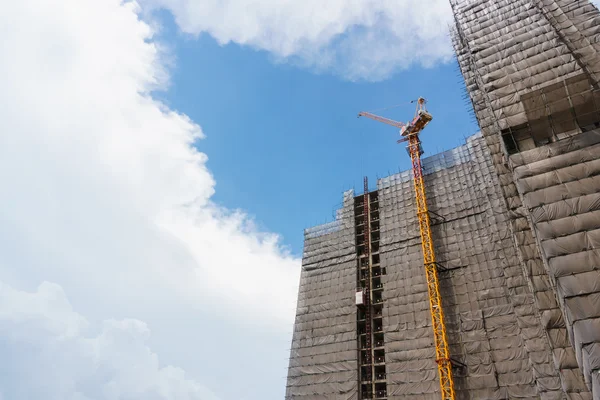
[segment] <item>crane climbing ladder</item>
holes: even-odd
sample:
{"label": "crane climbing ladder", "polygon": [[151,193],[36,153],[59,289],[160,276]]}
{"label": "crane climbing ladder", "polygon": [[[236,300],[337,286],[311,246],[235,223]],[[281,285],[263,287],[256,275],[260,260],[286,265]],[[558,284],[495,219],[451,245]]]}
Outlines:
{"label": "crane climbing ladder", "polygon": [[367,266],[366,271],[364,291],[365,328],[365,341],[366,357],[363,364],[369,369],[366,375],[366,380],[371,382],[369,390],[366,392],[372,395],[375,393],[375,385],[374,356],[372,340],[372,309],[371,305],[372,291],[372,270],[370,230],[370,215],[369,202],[368,180],[365,176],[364,181],[364,203],[363,207],[364,221],[364,236],[365,240],[364,245],[364,254]]}
{"label": "crane climbing ladder", "polygon": [[434,246],[432,237],[430,213],[428,208],[423,176],[423,170],[421,160],[422,148],[419,134],[432,119],[432,117],[425,108],[425,102],[424,98],[418,98],[416,114],[413,120],[407,124],[382,117],[366,112],[361,112],[358,116],[363,116],[399,128],[403,137],[397,143],[408,142],[407,149],[411,158],[416,202],[416,209],[419,225],[426,278],[427,282],[431,316],[436,352],[436,361],[438,369],[442,400],[455,400],[455,395],[452,368],[442,305]]}

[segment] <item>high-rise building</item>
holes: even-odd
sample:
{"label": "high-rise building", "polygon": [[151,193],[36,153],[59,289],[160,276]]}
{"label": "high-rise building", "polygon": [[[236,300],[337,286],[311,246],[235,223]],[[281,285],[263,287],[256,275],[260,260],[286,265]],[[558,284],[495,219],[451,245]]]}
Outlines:
{"label": "high-rise building", "polygon": [[[458,399],[600,399],[600,87],[600,12],[587,0],[452,0],[454,15],[453,44],[481,132],[458,148],[424,159],[423,168],[438,266],[445,321],[453,366],[454,388]],[[306,230],[296,321],[291,349],[286,398],[297,400],[337,399],[440,399],[440,390],[428,296],[411,176],[409,171],[381,179],[366,195],[344,192],[343,204],[334,222]],[[359,294],[366,286],[371,293],[368,314]],[[370,263],[364,257],[368,234]]]}

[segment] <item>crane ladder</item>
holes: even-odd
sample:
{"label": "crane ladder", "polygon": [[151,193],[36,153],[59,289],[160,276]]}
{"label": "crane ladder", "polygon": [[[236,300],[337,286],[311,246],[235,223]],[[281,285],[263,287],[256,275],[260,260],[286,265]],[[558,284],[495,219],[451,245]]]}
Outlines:
{"label": "crane ladder", "polygon": [[436,358],[442,395],[442,400],[454,400],[455,396],[452,373],[452,366],[450,358],[440,293],[435,254],[432,237],[430,219],[422,171],[420,141],[417,133],[408,137],[408,148],[412,163],[413,177],[417,211],[428,291],[432,324],[433,328],[436,351]]}
{"label": "crane ladder", "polygon": [[370,212],[369,201],[368,178],[364,177],[364,207],[363,205],[364,220],[365,255],[367,262],[365,285],[364,291],[365,307],[365,325],[367,358],[366,359],[369,370],[367,376],[370,382],[370,388],[369,392],[372,396],[375,392],[374,355],[372,341],[373,341],[372,324],[372,309],[371,305],[372,293],[372,269],[371,248],[370,225]]}
{"label": "crane ladder", "polygon": [[419,134],[431,119],[431,115],[427,113],[424,107],[425,102],[424,98],[418,98],[417,112],[413,121],[406,124],[366,112],[360,112],[358,116],[365,116],[369,118],[401,129],[402,138],[399,142],[408,141],[408,150],[411,158],[417,211],[428,291],[432,324],[436,351],[436,361],[438,368],[442,400],[455,400],[454,383],[452,373],[452,365],[449,351],[441,299],[435,254],[431,230],[431,224],[424,183],[421,159],[421,150]]}

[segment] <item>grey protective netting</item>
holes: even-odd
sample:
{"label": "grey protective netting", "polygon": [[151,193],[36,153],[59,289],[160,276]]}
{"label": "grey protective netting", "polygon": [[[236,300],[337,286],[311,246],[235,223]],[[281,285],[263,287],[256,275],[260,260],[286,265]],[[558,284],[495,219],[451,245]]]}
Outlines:
{"label": "grey protective netting", "polygon": [[[600,191],[600,181],[596,180],[597,157],[589,134],[569,137],[593,128],[600,122],[600,93],[597,88],[600,69],[600,12],[586,0],[467,0],[452,1],[456,22],[453,40],[461,70],[478,120],[492,159],[510,215],[510,225],[528,285],[534,293],[535,303],[553,352],[553,361],[560,374],[562,388],[569,393],[569,398],[589,396],[582,388],[579,365],[595,399],[599,399],[598,351],[597,298],[597,270],[600,264],[597,257],[599,216],[595,207],[595,194]],[[520,154],[509,157],[500,137],[508,133],[514,137]],[[561,142],[536,148],[551,139]]]}
{"label": "grey protective netting", "polygon": [[[527,110],[544,111],[549,104],[551,114],[558,113],[570,105],[564,103],[565,92],[557,88],[544,94],[545,98],[529,98],[528,94],[539,89],[577,77],[584,77],[592,82],[597,82],[600,71],[600,28],[598,11],[589,1],[523,0],[469,0],[454,2],[457,27],[454,33],[454,41],[458,60],[477,115],[482,128],[495,125],[501,129],[517,126],[537,118],[527,115]],[[576,85],[570,88],[570,94],[579,96],[577,102],[590,100],[593,95],[589,88]]]}
{"label": "grey protective netting", "polygon": [[358,400],[358,389],[357,336],[356,329],[357,313],[354,300],[357,278],[354,228],[353,191],[344,193],[344,203],[334,222],[306,230],[303,259],[295,325],[291,349],[286,394],[286,399],[318,400],[323,399]]}
{"label": "grey protective netting", "polygon": [[[541,316],[533,304],[533,296],[523,276],[523,268],[516,251],[500,187],[482,136],[470,137],[466,145],[423,160],[429,208],[446,219],[444,223],[434,223],[433,232],[437,257],[441,264],[450,271],[440,273],[443,301],[452,357],[464,363],[467,368],[455,370],[457,397],[462,399],[563,398],[564,393],[558,371],[553,364],[553,353],[541,324]],[[384,286],[384,328],[386,343],[386,363],[389,399],[439,399],[440,395],[426,283],[423,268],[419,233],[414,204],[411,174],[407,172],[379,180],[381,235],[380,258],[388,273],[382,279]]]}
{"label": "grey protective netting", "polygon": [[[596,89],[600,70],[600,13],[586,0],[453,0],[456,23],[453,41],[463,76],[484,137],[470,138],[466,146],[424,160],[430,208],[447,219],[433,228],[439,260],[451,270],[440,275],[452,354],[467,366],[455,372],[458,398],[494,398],[591,399],[600,399],[600,344],[598,269],[600,265],[598,145],[594,133],[580,134],[600,121],[600,92]],[[356,261],[351,193],[346,193],[343,207],[334,223],[307,230],[297,314],[288,375],[287,399],[354,399],[358,398],[356,314],[353,298],[356,282]],[[379,181],[381,232],[381,262],[388,274],[381,278],[385,288],[384,321],[388,398],[439,398],[439,391],[418,233],[409,171]],[[509,158],[501,136],[511,134],[520,153]],[[546,142],[562,139],[559,143],[536,148]]]}
{"label": "grey protective netting", "polygon": [[[600,130],[594,130],[547,146],[511,156],[510,160],[517,180],[517,186],[529,211],[539,245],[546,260],[552,285],[556,290],[565,318],[570,340],[575,348],[577,360],[582,367],[586,383],[591,386],[598,385],[600,366],[600,153]],[[600,397],[600,393],[594,389],[594,396]]]}
{"label": "grey protective netting", "polygon": [[[583,381],[562,315],[551,292],[541,291],[527,279],[544,280],[547,276],[542,262],[523,255],[522,246],[513,235],[512,220],[505,204],[499,182],[483,137],[479,134],[468,139],[464,146],[424,159],[424,171],[430,209],[446,219],[434,223],[433,231],[438,261],[450,271],[440,273],[443,298],[452,356],[465,364],[467,368],[455,370],[457,397],[461,399],[510,399],[514,398],[549,399],[590,399],[591,395]],[[356,315],[354,296],[356,285],[356,253],[354,242],[353,192],[348,192],[335,222],[305,230],[305,248],[296,322],[291,352],[286,399],[358,399]],[[385,339],[388,399],[438,399],[440,395],[418,227],[415,213],[411,171],[378,180],[381,228],[380,253],[381,265],[388,273],[382,277],[384,299],[383,328]],[[585,357],[597,359],[598,348],[586,348]]]}

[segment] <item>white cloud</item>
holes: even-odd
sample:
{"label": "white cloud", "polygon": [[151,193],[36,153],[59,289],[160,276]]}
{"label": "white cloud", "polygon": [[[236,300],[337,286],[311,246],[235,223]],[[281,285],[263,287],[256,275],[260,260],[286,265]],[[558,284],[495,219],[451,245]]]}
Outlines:
{"label": "white cloud", "polygon": [[279,59],[288,59],[319,70],[331,70],[349,79],[381,80],[400,70],[416,64],[429,66],[436,62],[449,60],[453,55],[448,34],[448,27],[452,17],[449,0],[330,0],[326,1],[318,0],[142,0],[142,4],[152,7],[161,7],[171,10],[180,28],[185,32],[195,35],[207,32],[222,44],[233,42],[269,52]]}
{"label": "white cloud", "polygon": [[[150,332],[146,324],[137,320],[105,320],[100,331],[94,335],[86,334],[90,327],[85,318],[74,311],[60,286],[43,282],[35,292],[29,293],[15,290],[9,286],[0,283],[0,350],[3,359],[0,398],[11,399],[88,400],[100,398],[109,400],[116,399],[215,400],[216,396],[196,382],[187,378],[183,370],[172,366],[160,367],[158,357],[147,345]],[[24,377],[29,377],[28,382],[23,382]]]}
{"label": "white cloud", "polygon": [[[36,398],[64,400],[105,399],[210,399],[212,395],[197,382],[234,393],[228,398],[271,398],[264,394],[279,383],[283,391],[285,370],[271,369],[289,345],[289,330],[294,314],[300,261],[283,249],[276,235],[257,231],[244,212],[226,210],[211,203],[215,182],[206,167],[206,156],[194,148],[203,133],[195,123],[153,99],[150,92],[167,84],[166,62],[153,40],[153,29],[139,19],[137,3],[118,0],[23,0],[4,3],[0,20],[0,183],[0,356],[4,361],[0,371],[0,399],[21,400]],[[239,30],[229,33],[224,26],[236,3],[204,2],[205,11],[183,1],[169,4],[180,18],[190,17],[181,24],[188,32],[210,31],[223,42],[232,40],[268,50],[282,57],[295,56],[322,69],[331,65],[350,77],[382,77],[394,70],[399,60],[412,61],[411,50],[421,51],[418,61],[429,62],[450,55],[441,35],[447,17],[443,2],[436,2],[420,17],[421,2],[326,2],[326,12],[319,11],[317,2],[282,2],[278,8],[258,1],[246,7]],[[198,24],[198,12],[215,12],[223,18]],[[432,22],[432,30],[410,31],[426,21]],[[394,41],[406,32],[418,36],[416,40]],[[255,383],[269,381],[268,389]]]}
{"label": "white cloud", "polygon": [[[164,392],[183,385],[194,399],[196,384],[184,383],[179,370],[157,366],[143,343],[144,331],[138,323],[110,322],[98,336],[82,336],[83,315],[94,326],[98,321],[130,317],[145,320],[155,334],[148,339],[168,364],[173,360],[208,380],[222,379],[226,371],[218,371],[200,355],[213,350],[205,346],[224,335],[212,326],[225,321],[232,327],[231,340],[243,341],[257,328],[270,332],[265,338],[280,340],[279,351],[285,351],[294,314],[300,261],[289,254],[275,234],[259,232],[244,212],[221,209],[210,201],[215,183],[205,164],[208,157],[195,149],[203,135],[198,125],[152,98],[151,91],[167,84],[166,62],[153,40],[153,29],[138,18],[138,4],[119,0],[25,0],[5,3],[0,18],[0,88],[0,180],[3,189],[0,204],[0,280],[17,289],[33,291],[43,280],[58,283],[81,315],[70,312],[63,297],[56,295],[59,307],[42,310],[53,314],[32,324],[30,346],[45,346],[49,337],[71,337],[60,343],[64,352],[72,347],[77,359],[55,372],[67,376],[80,370],[79,364],[93,361],[81,344],[113,334],[133,334],[137,348],[131,356],[145,366],[138,372],[159,385],[158,394],[128,392],[130,381],[117,384],[122,395],[97,394],[89,398],[116,399],[187,398],[174,392],[170,397]],[[0,373],[0,391],[9,385],[24,394],[31,380],[41,379],[42,371],[26,367],[35,359],[23,357],[19,378]],[[256,363],[265,370],[248,371],[243,379],[264,379],[265,374],[285,375],[285,370],[270,371],[265,358]],[[59,399],[84,399],[62,385]],[[222,357],[251,357],[251,345],[245,354],[231,354],[223,347]],[[197,341],[178,340],[189,332]],[[107,349],[106,362],[118,352]],[[44,285],[37,297],[49,293]],[[15,395],[10,400],[33,398]],[[25,303],[29,297],[14,295]]]}
{"label": "white cloud", "polygon": [[[379,81],[389,77],[394,73],[416,65],[428,67],[437,63],[451,60],[453,53],[449,37],[449,27],[453,22],[450,0],[303,0],[140,0],[150,9],[158,7],[170,10],[182,31],[194,35],[208,33],[221,44],[234,43],[269,52],[279,61],[288,60],[319,71],[328,70],[351,80]],[[600,5],[600,0],[592,0],[593,4]]]}

